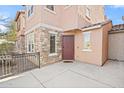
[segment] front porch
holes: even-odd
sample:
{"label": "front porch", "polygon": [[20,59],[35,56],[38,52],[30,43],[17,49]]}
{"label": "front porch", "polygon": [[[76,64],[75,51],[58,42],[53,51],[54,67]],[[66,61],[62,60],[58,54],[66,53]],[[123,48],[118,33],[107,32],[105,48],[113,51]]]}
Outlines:
{"label": "front porch", "polygon": [[0,87],[5,87],[3,88],[12,87],[16,87],[20,88],[24,87],[35,87],[44,88],[42,87],[49,88],[56,88],[56,87],[60,88],[79,87],[83,88],[86,87],[103,87],[101,88],[110,87],[124,87],[124,62],[107,61],[105,65],[102,67],[94,65],[83,63],[82,62],[66,63],[61,62],[53,64],[48,66],[42,67],[39,69],[32,70],[18,75],[0,80]]}

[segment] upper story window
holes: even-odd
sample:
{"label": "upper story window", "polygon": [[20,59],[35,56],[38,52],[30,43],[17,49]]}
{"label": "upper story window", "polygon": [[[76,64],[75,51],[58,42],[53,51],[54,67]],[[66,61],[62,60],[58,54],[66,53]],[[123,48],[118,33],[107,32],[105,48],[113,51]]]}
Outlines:
{"label": "upper story window", "polygon": [[33,14],[33,10],[34,6],[32,5],[30,6],[28,6],[28,17],[29,17]]}
{"label": "upper story window", "polygon": [[46,8],[52,11],[56,10],[54,9],[54,5],[46,5]]}
{"label": "upper story window", "polygon": [[90,18],[90,10],[87,6],[86,9],[86,17]]}
{"label": "upper story window", "polygon": [[65,5],[65,7],[69,7],[71,5]]}
{"label": "upper story window", "polygon": [[31,7],[31,13],[33,13],[33,4]]}
{"label": "upper story window", "polygon": [[91,50],[91,32],[83,32],[83,50]]}
{"label": "upper story window", "polygon": [[66,9],[72,6],[70,5],[65,5],[64,9]]}

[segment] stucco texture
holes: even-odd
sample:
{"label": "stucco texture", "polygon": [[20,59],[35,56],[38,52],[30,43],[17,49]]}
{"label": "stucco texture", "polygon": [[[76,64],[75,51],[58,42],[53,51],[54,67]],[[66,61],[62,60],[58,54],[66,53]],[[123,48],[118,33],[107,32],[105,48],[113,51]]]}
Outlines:
{"label": "stucco texture", "polygon": [[107,23],[107,24],[99,28],[95,29],[87,30],[91,32],[91,51],[83,51],[83,31],[79,30],[68,31],[63,33],[63,35],[74,35],[75,37],[75,52],[74,50],[75,54],[74,53],[75,57],[75,61],[76,60],[88,63],[95,64],[100,66],[104,64],[107,61],[108,57],[108,32],[111,28],[111,23]]}

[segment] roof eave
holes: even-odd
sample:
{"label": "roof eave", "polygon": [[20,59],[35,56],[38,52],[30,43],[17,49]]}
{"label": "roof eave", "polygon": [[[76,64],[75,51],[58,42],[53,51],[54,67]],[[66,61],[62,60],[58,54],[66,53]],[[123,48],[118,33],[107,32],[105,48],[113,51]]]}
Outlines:
{"label": "roof eave", "polygon": [[97,26],[90,27],[81,29],[82,31],[86,31],[96,29],[103,27],[101,25],[97,25]]}

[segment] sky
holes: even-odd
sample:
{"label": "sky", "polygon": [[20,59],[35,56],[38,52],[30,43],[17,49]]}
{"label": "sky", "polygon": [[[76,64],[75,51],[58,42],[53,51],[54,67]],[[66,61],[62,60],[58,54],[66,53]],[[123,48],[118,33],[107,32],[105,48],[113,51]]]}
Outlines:
{"label": "sky", "polygon": [[124,16],[124,5],[107,5],[109,6],[105,6],[105,15],[106,15],[108,19],[112,20],[113,25],[118,24],[123,24],[124,22],[122,19],[122,16]]}
{"label": "sky", "polygon": [[[0,32],[4,32],[8,30],[7,29],[4,25],[5,24],[10,20],[15,18],[16,14],[17,11],[22,9],[24,7],[20,5],[10,5],[4,6],[6,5],[0,5],[0,19],[3,19],[1,20],[0,21]],[[123,19],[122,21],[122,16],[124,16],[124,6],[118,5],[105,5],[105,15],[106,15],[108,19],[112,20],[112,22],[115,26],[115,24],[120,24],[124,23]]]}
{"label": "sky", "polygon": [[9,21],[15,18],[16,14],[17,11],[22,9],[24,7],[22,6],[21,6],[17,5],[19,6],[13,5],[0,5],[0,20],[1,18],[0,23],[0,32],[6,32],[7,30],[7,29],[4,25]]}

